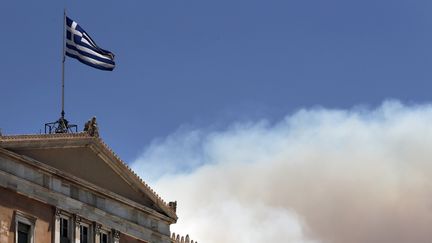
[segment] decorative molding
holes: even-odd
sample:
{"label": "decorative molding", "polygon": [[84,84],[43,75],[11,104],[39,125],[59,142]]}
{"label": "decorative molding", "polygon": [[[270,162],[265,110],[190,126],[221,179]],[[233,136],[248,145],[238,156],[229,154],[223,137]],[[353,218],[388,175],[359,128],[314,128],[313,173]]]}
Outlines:
{"label": "decorative molding", "polygon": [[170,218],[173,224],[177,221],[177,216],[175,211],[146,183],[105,143],[103,141],[100,137],[92,137],[86,132],[82,132],[78,133],[41,134],[31,135],[9,135],[0,137],[0,148],[38,148],[42,149],[72,147],[89,147],[97,152],[100,152],[105,155],[103,157],[107,158],[110,165],[116,167],[115,171],[125,180],[132,185],[132,184],[138,187],[137,189],[141,191],[146,195]]}
{"label": "decorative molding", "polygon": [[112,232],[113,237],[118,240],[120,240],[120,231],[113,229]]}
{"label": "decorative molding", "polygon": [[60,217],[60,216],[62,213],[62,211],[58,208],[56,206],[55,211],[55,215],[56,217]]}
{"label": "decorative molding", "polygon": [[172,233],[171,240],[172,243],[199,243],[196,241],[190,240],[189,234],[185,236],[187,237],[181,236],[178,234]]}
{"label": "decorative molding", "polygon": [[80,132],[78,133],[63,133],[43,134],[33,134],[13,135],[5,135],[1,136],[2,141],[3,140],[25,140],[34,139],[43,140],[48,138],[52,139],[71,138],[76,138],[91,137],[85,132]]}
{"label": "decorative molding", "polygon": [[[49,203],[58,202],[58,204],[52,205],[58,207],[61,211],[61,216],[65,215],[73,220],[70,213],[80,213],[80,215],[90,221],[99,222],[108,228],[112,228],[124,232],[128,232],[129,235],[135,238],[147,240],[151,238],[151,235],[155,233],[153,230],[136,224],[101,210],[96,209],[81,202],[58,193],[53,192],[41,186],[19,178],[0,170],[0,187],[8,188],[8,182],[12,182],[17,183],[18,186],[15,190],[17,193],[44,203]],[[159,232],[164,239],[169,239],[169,233],[165,234]]]}
{"label": "decorative molding", "polygon": [[37,220],[37,218],[33,216],[18,210],[15,210],[15,217],[18,218],[28,220],[26,221],[33,223],[31,224],[35,224]]}
{"label": "decorative molding", "polygon": [[81,225],[81,220],[82,220],[80,216],[76,215],[74,215],[75,226],[78,227]]}
{"label": "decorative molding", "polygon": [[168,205],[176,214],[177,206],[177,201],[172,201],[174,202],[169,202]]}
{"label": "decorative molding", "polygon": [[101,232],[102,226],[103,225],[95,223],[95,228],[94,226],[95,230],[95,233],[98,234]]}
{"label": "decorative molding", "polygon": [[30,243],[34,243],[35,226],[37,218],[26,213],[22,212],[18,210],[15,210],[15,242],[18,242],[18,227],[19,223],[21,223],[30,226],[29,233],[29,237],[28,242]]}
{"label": "decorative molding", "polygon": [[[104,198],[110,199],[137,209],[144,213],[155,216],[159,219],[173,224],[176,220],[153,209],[149,207],[140,204],[132,200],[122,196],[103,188],[75,176],[69,173],[62,171],[51,166],[26,156],[22,156],[11,151],[2,148],[0,143],[0,158],[9,158],[14,162],[16,160],[28,166],[28,167],[35,168],[39,174],[47,174],[54,178],[59,179],[63,182],[66,182],[77,185],[81,188],[95,194],[95,195],[99,194]],[[0,163],[0,172],[2,166]],[[35,182],[31,180],[33,183]]]}

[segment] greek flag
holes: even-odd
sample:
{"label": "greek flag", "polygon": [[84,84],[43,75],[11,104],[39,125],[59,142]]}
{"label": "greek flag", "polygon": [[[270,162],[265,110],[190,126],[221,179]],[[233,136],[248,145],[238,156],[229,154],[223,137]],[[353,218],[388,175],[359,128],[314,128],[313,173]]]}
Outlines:
{"label": "greek flag", "polygon": [[97,46],[90,36],[74,21],[66,16],[66,33],[65,54],[70,57],[75,58],[81,62],[92,67],[103,70],[112,71],[115,66],[114,58],[114,54]]}

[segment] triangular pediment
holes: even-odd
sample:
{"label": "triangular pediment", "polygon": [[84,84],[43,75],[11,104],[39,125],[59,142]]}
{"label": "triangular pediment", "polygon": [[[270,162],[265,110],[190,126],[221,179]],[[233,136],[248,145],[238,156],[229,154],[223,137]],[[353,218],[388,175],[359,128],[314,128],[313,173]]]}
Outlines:
{"label": "triangular pediment", "polygon": [[0,137],[0,147],[11,151],[17,154],[28,157],[57,169],[61,173],[67,173],[84,180],[99,187],[114,193],[167,216],[175,221],[177,217],[173,209],[172,209],[122,161],[116,156],[100,138],[90,136],[86,133],[80,133],[76,134],[63,134],[7,136]]}

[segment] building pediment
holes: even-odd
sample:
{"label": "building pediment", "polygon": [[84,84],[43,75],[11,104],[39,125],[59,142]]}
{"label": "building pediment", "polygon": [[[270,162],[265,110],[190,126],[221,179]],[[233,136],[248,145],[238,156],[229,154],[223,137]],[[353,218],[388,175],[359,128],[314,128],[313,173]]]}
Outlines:
{"label": "building pediment", "polygon": [[65,173],[81,179],[120,196],[144,206],[168,217],[174,222],[178,219],[173,208],[166,203],[140,178],[98,137],[89,136],[88,133],[76,133],[74,134],[53,134],[31,135],[5,136],[0,136],[0,147],[13,153],[47,165],[56,169],[56,173]]}

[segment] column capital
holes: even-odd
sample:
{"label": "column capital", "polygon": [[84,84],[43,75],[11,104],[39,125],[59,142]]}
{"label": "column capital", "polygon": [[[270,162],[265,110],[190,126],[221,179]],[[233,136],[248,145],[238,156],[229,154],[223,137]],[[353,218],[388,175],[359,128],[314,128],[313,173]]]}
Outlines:
{"label": "column capital", "polygon": [[113,229],[112,232],[114,238],[118,240],[120,239],[120,231]]}
{"label": "column capital", "polygon": [[101,224],[95,224],[95,233],[98,234],[100,233],[102,226]]}
{"label": "column capital", "polygon": [[77,227],[79,227],[81,223],[81,217],[77,215],[74,215],[74,220]]}
{"label": "column capital", "polygon": [[62,212],[59,208],[55,208],[55,215],[56,217],[60,217],[60,215]]}

